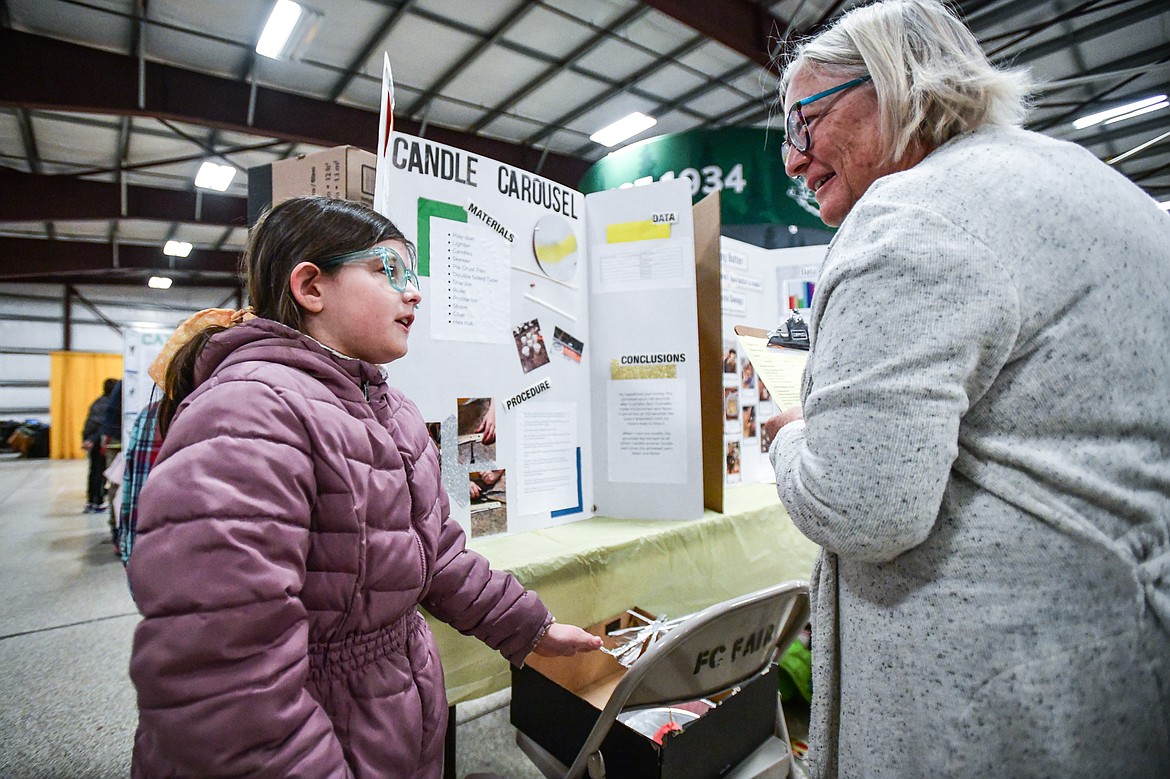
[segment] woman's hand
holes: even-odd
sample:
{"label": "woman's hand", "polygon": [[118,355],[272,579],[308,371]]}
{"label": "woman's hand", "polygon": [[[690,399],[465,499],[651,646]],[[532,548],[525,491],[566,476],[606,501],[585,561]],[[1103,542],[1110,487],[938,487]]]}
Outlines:
{"label": "woman's hand", "polygon": [[774,416],[764,422],[764,429],[767,435],[769,441],[774,440],[779,431],[785,426],[790,423],[797,420],[804,419],[801,405],[795,405],[777,415]]}
{"label": "woman's hand", "polygon": [[592,651],[600,648],[602,643],[601,638],[572,625],[553,623],[534,649],[535,654],[546,657],[569,656],[582,652]]}

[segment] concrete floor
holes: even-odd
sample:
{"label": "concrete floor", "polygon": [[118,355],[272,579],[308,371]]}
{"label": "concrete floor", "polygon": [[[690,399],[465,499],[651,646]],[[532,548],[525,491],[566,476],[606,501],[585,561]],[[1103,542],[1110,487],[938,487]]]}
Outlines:
{"label": "concrete floor", "polygon": [[[0,582],[4,589],[0,615],[0,777],[7,779],[99,779],[128,776],[133,735],[137,719],[134,691],[127,674],[132,635],[139,617],[127,589],[123,568],[112,546],[105,516],[80,513],[85,501],[86,461],[0,460],[0,530],[5,544],[0,560]],[[540,774],[515,745],[504,693],[458,707],[456,774],[461,777],[470,772],[489,772],[516,779],[540,779]]]}

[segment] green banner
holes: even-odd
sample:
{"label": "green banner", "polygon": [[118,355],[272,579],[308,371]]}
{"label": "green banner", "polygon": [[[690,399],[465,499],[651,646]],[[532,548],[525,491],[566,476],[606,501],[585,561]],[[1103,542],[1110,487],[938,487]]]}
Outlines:
{"label": "green banner", "polygon": [[802,185],[785,174],[780,154],[782,133],[755,128],[722,128],[686,131],[645,140],[623,148],[598,161],[587,171],[578,188],[585,193],[673,178],[689,178],[694,202],[716,190],[721,190],[721,216],[724,224],[779,224],[826,229],[819,217],[816,203]]}

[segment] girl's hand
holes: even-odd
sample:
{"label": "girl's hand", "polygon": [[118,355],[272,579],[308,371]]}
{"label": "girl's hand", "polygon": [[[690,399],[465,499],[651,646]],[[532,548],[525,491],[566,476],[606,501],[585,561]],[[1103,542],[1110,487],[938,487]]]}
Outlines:
{"label": "girl's hand", "polygon": [[591,634],[576,626],[558,623],[554,623],[549,628],[543,638],[539,641],[534,650],[536,654],[546,657],[569,656],[582,652],[592,651],[600,648],[602,643],[601,638]]}

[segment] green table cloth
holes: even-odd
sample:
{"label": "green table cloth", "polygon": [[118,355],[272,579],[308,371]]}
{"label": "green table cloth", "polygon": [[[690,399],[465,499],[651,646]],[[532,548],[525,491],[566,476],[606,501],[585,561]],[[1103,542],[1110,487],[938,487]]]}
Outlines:
{"label": "green table cloth", "polygon": [[[599,516],[554,528],[514,535],[481,537],[470,542],[469,547],[488,557],[494,567],[511,571],[526,586],[537,591],[558,621],[589,626],[635,605],[659,616],[679,617],[713,604],[787,580],[809,580],[818,547],[798,532],[777,498],[774,484],[749,484],[725,489],[724,514],[708,511],[699,519],[684,521],[617,519]],[[438,641],[445,672],[448,701],[452,705],[499,691],[510,684],[509,666],[502,657],[477,640],[462,635],[427,615]]]}

